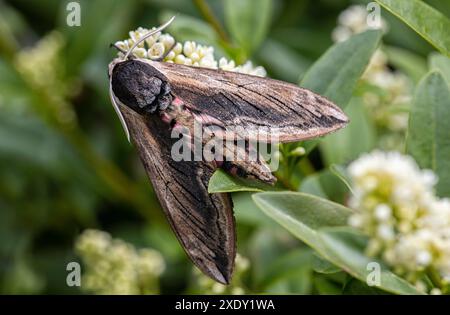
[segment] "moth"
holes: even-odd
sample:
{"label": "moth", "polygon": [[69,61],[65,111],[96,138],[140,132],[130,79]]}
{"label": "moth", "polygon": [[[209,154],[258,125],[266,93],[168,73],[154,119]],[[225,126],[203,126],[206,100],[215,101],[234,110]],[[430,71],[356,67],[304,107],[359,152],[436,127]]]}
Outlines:
{"label": "moth", "polygon": [[[236,252],[236,231],[230,195],[226,193],[208,194],[208,182],[214,171],[219,167],[236,176],[255,178],[270,183],[275,183],[275,177],[271,174],[265,161],[259,158],[251,161],[187,160],[178,161],[172,158],[171,149],[183,134],[176,140],[171,135],[175,128],[193,129],[196,122],[200,122],[204,126],[216,125],[222,130],[241,127],[246,133],[230,135],[247,140],[255,140],[257,130],[262,130],[263,136],[275,136],[281,142],[293,142],[319,137],[344,127],[349,121],[340,108],[327,99],[308,90],[286,82],[233,72],[181,65],[154,60],[140,59],[132,54],[133,50],[140,42],[136,42],[129,50],[123,52],[123,58],[116,58],[109,64],[109,77],[111,101],[123,125],[128,138],[133,142],[169,222],[180,243],[194,264],[204,273],[213,279],[226,285],[231,282]],[[140,41],[162,30],[171,23],[173,19],[145,35]],[[253,148],[245,147],[237,150],[248,152]],[[189,143],[194,139],[188,138]]]}

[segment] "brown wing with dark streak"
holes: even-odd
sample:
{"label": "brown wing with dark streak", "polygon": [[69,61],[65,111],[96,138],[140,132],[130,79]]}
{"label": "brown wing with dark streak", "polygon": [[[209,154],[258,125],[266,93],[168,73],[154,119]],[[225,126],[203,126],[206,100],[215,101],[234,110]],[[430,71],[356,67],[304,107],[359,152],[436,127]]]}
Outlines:
{"label": "brown wing with dark streak", "polygon": [[268,133],[279,138],[280,142],[299,141],[309,139],[327,134],[343,127],[348,123],[348,119],[339,107],[323,97],[296,85],[272,79],[226,71],[201,68],[168,63],[142,60],[149,63],[167,77],[170,83],[173,93],[181,99],[190,107],[202,114],[211,116],[222,123],[224,127],[243,127],[248,133],[251,139],[258,129],[261,135],[261,127],[267,127],[271,128]]}
{"label": "brown wing with dark streak", "polygon": [[232,209],[232,202],[229,194],[208,194],[207,189],[209,179],[214,171],[214,167],[208,162],[184,161],[176,162],[171,158],[170,150],[175,139],[171,139],[168,126],[161,121],[157,115],[143,117],[124,105],[119,107],[128,126],[132,140],[137,148],[141,159],[153,185],[154,189],[176,235],[190,258],[202,271],[221,283],[229,283],[232,274],[236,249],[235,248],[235,224]]}

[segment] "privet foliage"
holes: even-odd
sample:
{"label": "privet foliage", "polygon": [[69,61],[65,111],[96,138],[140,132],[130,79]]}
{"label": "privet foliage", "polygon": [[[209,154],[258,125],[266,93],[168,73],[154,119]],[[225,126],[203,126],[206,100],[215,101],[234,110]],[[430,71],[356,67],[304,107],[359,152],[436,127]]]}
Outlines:
{"label": "privet foliage", "polygon": [[[376,1],[382,5],[383,27],[377,30],[367,30],[365,6],[349,7],[352,1],[343,1],[339,9],[322,1],[303,6],[294,1],[211,1],[168,1],[126,2],[115,0],[81,1],[83,12],[80,27],[67,27],[65,7],[53,8],[50,2],[29,2],[27,11],[11,1],[0,2],[0,234],[3,240],[0,245],[0,291],[6,293],[108,293],[108,289],[116,293],[205,293],[394,294],[449,293],[448,274],[450,263],[448,242],[450,183],[450,138],[446,126],[450,117],[449,4],[445,1]],[[108,100],[106,66],[116,53],[107,49],[109,44],[125,38],[139,26],[150,28],[172,16],[174,11],[179,13],[168,33],[150,52],[151,56],[159,55],[172,41],[182,42],[168,59],[174,62],[241,70],[263,72],[244,64],[249,60],[265,67],[268,76],[299,84],[329,98],[344,109],[352,121],[347,128],[323,139],[280,146],[280,168],[276,173],[279,182],[273,187],[232,177],[221,171],[216,172],[209,182],[209,192],[232,192],[239,236],[237,270],[232,285],[227,288],[216,285],[194,270],[169,229],[133,151],[128,145]],[[82,261],[82,273],[89,286],[66,287],[64,270],[68,261]],[[374,287],[367,286],[368,264],[374,262],[380,265],[379,283]],[[406,180],[397,170],[410,170]],[[418,207],[417,199],[430,207]],[[202,10],[199,3],[209,6],[210,10]],[[316,12],[328,12],[319,19]]]}

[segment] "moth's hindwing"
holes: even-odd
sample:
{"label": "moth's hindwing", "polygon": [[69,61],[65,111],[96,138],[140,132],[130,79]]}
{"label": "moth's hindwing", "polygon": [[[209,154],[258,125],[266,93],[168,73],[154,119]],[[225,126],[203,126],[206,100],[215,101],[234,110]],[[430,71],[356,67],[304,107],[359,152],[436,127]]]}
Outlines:
{"label": "moth's hindwing", "polygon": [[140,157],[151,180],[155,191],[169,221],[180,242],[195,265],[205,273],[217,281],[226,284],[231,280],[236,250],[235,224],[232,209],[232,202],[229,194],[208,194],[207,187],[214,168],[211,163],[192,161],[185,161],[175,162],[171,156],[171,147],[176,139],[171,139],[168,125],[163,123],[157,115],[141,115],[123,105],[119,106],[130,132],[131,138],[139,152]]}
{"label": "moth's hindwing", "polygon": [[[168,79],[173,93],[194,110],[221,122],[222,126],[230,130],[240,127],[248,134],[247,138],[267,138],[269,143],[274,136],[280,142],[300,141],[317,137],[337,130],[343,127],[348,123],[348,119],[340,108],[327,99],[308,90],[293,84],[267,78],[226,71],[187,66],[161,62],[154,62],[147,60],[140,60],[151,65],[162,73]],[[267,133],[260,127],[267,127]]]}

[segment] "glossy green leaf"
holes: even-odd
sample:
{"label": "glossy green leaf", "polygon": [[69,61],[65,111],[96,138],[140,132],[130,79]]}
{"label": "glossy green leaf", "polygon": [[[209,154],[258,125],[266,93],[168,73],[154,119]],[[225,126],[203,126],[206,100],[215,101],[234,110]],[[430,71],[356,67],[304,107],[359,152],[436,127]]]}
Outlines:
{"label": "glossy green leaf", "polygon": [[299,189],[299,191],[313,195],[314,195],[321,198],[326,198],[328,197],[322,186],[320,181],[321,177],[320,178],[321,174],[312,174],[304,179],[301,183],[301,185]]}
{"label": "glossy green leaf", "polygon": [[209,193],[233,192],[252,191],[257,191],[272,190],[273,187],[256,180],[249,180],[233,176],[227,173],[221,169],[218,169],[211,177],[209,181],[208,190]]}
{"label": "glossy green leaf", "polygon": [[386,292],[379,289],[374,286],[369,286],[363,282],[353,278],[346,283],[344,288],[342,292],[342,294],[347,295],[384,295],[388,294]]}
{"label": "glossy green leaf", "polygon": [[[256,205],[255,207],[261,217],[266,217],[267,220],[270,221],[270,225],[265,226],[255,229],[248,239],[244,246],[248,248],[247,255],[251,262],[251,266],[252,278],[256,286],[259,287],[259,284],[265,282],[271,272],[268,272],[280,257],[285,255],[293,250],[292,245],[292,239],[288,233],[281,226],[274,226],[273,221],[262,213]],[[307,250],[309,248],[301,248]]]}
{"label": "glossy green leaf", "polygon": [[264,226],[273,227],[273,221],[266,216],[261,214],[261,212],[253,200],[252,197],[253,192],[248,191],[244,192],[236,192],[232,194],[233,208],[234,213],[237,222],[251,226]]}
{"label": "glossy green leaf", "polygon": [[[349,228],[345,227],[348,217],[353,211],[338,204],[307,194],[288,192],[266,192],[254,194],[253,198],[261,210],[294,235],[311,247],[322,257],[361,281],[365,281],[369,273],[367,264],[375,260],[364,256],[365,237]],[[386,291],[399,294],[419,294],[415,288],[383,267],[381,273],[381,279],[380,288]]]}
{"label": "glossy green leaf", "polygon": [[226,25],[233,38],[240,47],[244,48],[248,55],[258,47],[264,39],[270,25],[272,9],[272,0],[258,0],[257,9],[255,7],[255,2],[251,0],[229,0],[223,1],[225,12],[225,19]]}
{"label": "glossy green leaf", "polygon": [[374,127],[366,114],[364,105],[361,98],[353,98],[349,105],[345,111],[351,122],[343,130],[325,137],[320,144],[320,148],[325,161],[327,165],[336,164],[344,164],[356,158],[362,153],[370,151],[375,146],[376,136],[375,138],[376,132]]}
{"label": "glossy green leaf", "polygon": [[326,252],[326,256],[331,262],[340,267],[354,277],[361,281],[366,282],[369,276],[374,270],[370,264],[377,263],[380,269],[380,284],[375,287],[385,291],[397,294],[420,294],[415,287],[410,284],[390,271],[380,262],[373,258],[367,257],[364,253],[364,249],[366,245],[365,237],[347,228],[333,228],[329,229],[323,229],[319,231],[319,236]]}
{"label": "glossy green leaf", "polygon": [[385,8],[404,22],[439,50],[448,56],[450,56],[450,37],[448,34],[450,27],[450,20],[443,14],[427,4],[423,1],[417,0],[375,0]]}
{"label": "glossy green leaf", "polygon": [[412,52],[408,50],[396,47],[391,46],[383,47],[383,51],[388,55],[389,63],[406,74],[414,80],[414,82],[419,82],[422,77],[426,74],[428,70],[426,61],[423,57]]}
{"label": "glossy green leaf", "polygon": [[352,211],[346,207],[312,195],[302,193],[288,192],[265,192],[252,195],[255,202],[265,213],[307,244],[321,253],[321,243],[318,237],[317,232],[318,228],[334,226],[345,226],[348,218]]}
{"label": "glossy green leaf", "polygon": [[[71,27],[66,24],[67,10],[60,10],[59,22],[61,31],[66,35],[67,43],[66,58],[71,61],[67,63],[67,70],[71,73],[75,73],[83,68],[84,64],[90,59],[94,57],[95,49],[101,49],[102,53],[114,40],[120,40],[119,33],[125,31],[125,25],[129,18],[129,11],[124,9],[124,5],[122,1],[114,0],[84,1],[80,4],[82,9],[81,18],[82,27]],[[132,2],[127,5],[133,7],[134,3]]]}
{"label": "glossy green leaf", "polygon": [[313,270],[318,273],[325,274],[332,274],[341,271],[341,269],[332,264],[328,261],[319,255],[320,254],[315,253],[313,257],[312,264]]}
{"label": "glossy green leaf", "polygon": [[352,36],[349,40],[334,45],[308,70],[300,84],[300,85],[328,98],[342,108],[345,108],[352,96],[356,84],[366,68],[373,54],[379,45],[382,35],[382,31],[371,30],[363,33]]}
{"label": "glossy green leaf", "polygon": [[438,53],[434,53],[430,55],[429,62],[430,69],[433,71],[434,70],[440,71],[446,79],[448,84],[450,84],[450,58],[445,56]]}
{"label": "glossy green leaf", "polygon": [[276,258],[266,269],[264,278],[260,284],[264,289],[264,291],[273,294],[284,294],[288,293],[303,294],[310,294],[312,268],[311,270],[311,263],[313,255],[310,249],[305,248],[303,249],[296,249]]}
{"label": "glossy green leaf", "polygon": [[257,53],[258,58],[269,73],[274,75],[277,78],[290,82],[298,82],[299,78],[303,76],[313,61],[301,55],[291,48],[284,45],[279,42],[272,39],[267,39]]}
{"label": "glossy green leaf", "polygon": [[446,197],[450,197],[450,139],[448,125],[450,118],[450,92],[448,83],[444,78],[440,72],[432,72],[421,81],[415,93],[413,105],[411,110],[409,127],[407,141],[407,150],[416,160],[421,167],[431,169],[438,175],[439,181],[436,187],[438,196]]}
{"label": "glossy green leaf", "polygon": [[302,180],[299,191],[310,194],[315,195],[319,197],[324,198],[340,203],[344,202],[349,190],[344,182],[335,174],[331,170],[325,170],[308,176]]}
{"label": "glossy green leaf", "polygon": [[320,274],[314,276],[314,287],[318,294],[323,295],[337,295],[341,294],[342,290],[342,285],[333,281],[332,280],[327,278],[327,275],[320,275]]}
{"label": "glossy green leaf", "polygon": [[[379,45],[382,35],[381,31],[370,30],[363,33],[352,36],[349,40],[334,45],[308,70],[301,82],[300,85],[326,97],[344,109],[349,102],[358,81],[368,65],[373,54]],[[305,141],[305,148],[308,154],[318,144],[319,140]]]}
{"label": "glossy green leaf", "polygon": [[178,14],[174,11],[166,11],[161,14],[160,21],[166,21],[175,15],[176,17],[175,21],[168,27],[167,31],[174,36],[177,40],[181,42],[188,41],[195,41],[203,44],[212,45],[216,44],[216,46],[219,39],[216,33],[209,24],[200,19],[186,15],[182,14]]}

